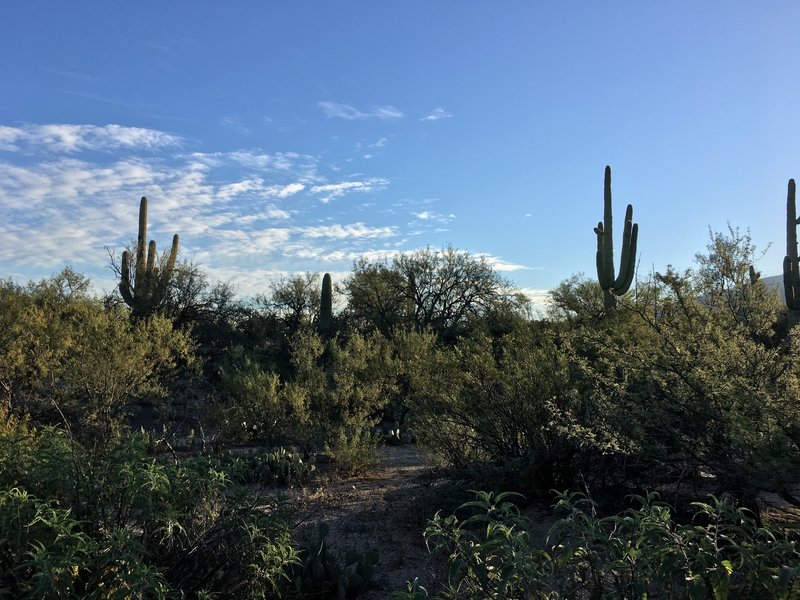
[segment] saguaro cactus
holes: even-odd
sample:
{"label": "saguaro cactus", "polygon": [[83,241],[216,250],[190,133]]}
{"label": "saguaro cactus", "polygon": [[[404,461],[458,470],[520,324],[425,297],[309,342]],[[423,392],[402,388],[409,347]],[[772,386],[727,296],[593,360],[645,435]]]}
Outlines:
{"label": "saguaro cactus", "polygon": [[798,259],[797,226],[800,222],[796,214],[796,187],[794,178],[788,181],[787,206],[787,252],[783,264],[783,274],[786,305],[793,314],[795,323],[797,320],[797,312],[800,308],[800,260]]}
{"label": "saguaro cactus", "polygon": [[166,263],[160,271],[157,265],[157,255],[156,244],[153,239],[147,245],[147,197],[142,197],[140,202],[138,235],[134,278],[131,277],[131,254],[127,250],[122,254],[121,277],[119,288],[124,301],[130,306],[135,317],[141,317],[153,313],[164,299],[175,264],[178,252],[179,238],[178,234],[174,235],[170,252]]}
{"label": "saguaro cactus", "polygon": [[321,296],[320,313],[318,326],[321,333],[326,334],[330,332],[332,324],[332,280],[329,273],[325,273],[322,282]]}
{"label": "saguaro cactus", "polygon": [[638,236],[638,224],[632,223],[633,207],[629,203],[627,207],[625,217],[619,274],[615,279],[615,271],[613,249],[612,201],[611,186],[611,171],[610,166],[606,166],[604,180],[604,218],[594,230],[597,236],[597,252],[596,257],[598,278],[600,285],[604,292],[604,305],[607,310],[613,309],[616,305],[616,296],[620,296],[627,292],[633,280]]}

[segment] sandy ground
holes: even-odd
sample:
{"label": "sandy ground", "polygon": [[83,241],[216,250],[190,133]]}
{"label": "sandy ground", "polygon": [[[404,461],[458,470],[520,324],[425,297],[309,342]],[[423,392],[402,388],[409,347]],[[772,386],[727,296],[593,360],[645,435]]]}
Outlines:
{"label": "sandy ground", "polygon": [[435,587],[435,578],[442,568],[441,561],[431,557],[426,549],[422,532],[428,519],[435,511],[433,500],[443,501],[438,486],[442,483],[430,461],[414,446],[388,446],[383,448],[383,458],[379,466],[366,475],[343,479],[322,473],[318,480],[303,489],[295,490],[294,495],[299,509],[296,536],[301,540],[308,539],[317,523],[324,522],[331,528],[328,537],[331,550],[337,555],[343,555],[346,550],[352,548],[363,554],[371,548],[379,553],[379,563],[369,591],[358,597],[367,600],[388,598],[392,591],[404,589],[406,581],[416,578],[430,590]]}

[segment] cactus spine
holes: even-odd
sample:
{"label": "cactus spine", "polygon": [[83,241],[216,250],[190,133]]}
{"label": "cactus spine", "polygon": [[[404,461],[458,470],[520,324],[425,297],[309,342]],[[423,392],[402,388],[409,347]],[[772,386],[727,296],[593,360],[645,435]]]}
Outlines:
{"label": "cactus spine", "polygon": [[611,168],[606,165],[604,179],[604,218],[594,230],[597,236],[597,252],[596,257],[598,278],[600,285],[604,292],[604,305],[607,310],[613,309],[616,305],[616,296],[620,296],[627,292],[633,280],[638,236],[638,224],[632,223],[633,209],[631,203],[627,206],[624,223],[622,248],[619,275],[615,278],[613,247],[612,200],[611,189]]}
{"label": "cactus spine", "polygon": [[798,312],[800,308],[800,260],[798,259],[797,226],[800,222],[796,214],[796,187],[794,178],[788,181],[787,206],[787,250],[783,265],[783,272],[785,299],[793,324],[798,321]]}
{"label": "cactus spine", "polygon": [[147,197],[142,197],[140,203],[135,269],[133,281],[131,275],[131,254],[127,250],[122,254],[121,277],[119,289],[124,301],[130,306],[135,317],[143,317],[155,311],[164,299],[176,261],[178,250],[179,238],[178,233],[174,235],[171,249],[166,262],[160,273],[156,262],[157,254],[155,241],[151,240],[147,245]]}
{"label": "cactus spine", "polygon": [[319,322],[319,331],[324,334],[330,333],[332,322],[332,280],[329,273],[325,273],[322,282],[321,298]]}

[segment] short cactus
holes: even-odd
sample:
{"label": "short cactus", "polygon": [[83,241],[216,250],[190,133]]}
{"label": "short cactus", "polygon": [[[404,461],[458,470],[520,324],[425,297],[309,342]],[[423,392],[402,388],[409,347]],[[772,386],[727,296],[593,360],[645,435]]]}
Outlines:
{"label": "short cactus", "polygon": [[138,235],[135,268],[135,276],[131,278],[131,255],[129,251],[122,252],[121,277],[119,289],[123,299],[131,309],[134,317],[143,317],[155,312],[162,303],[166,295],[169,283],[176,261],[178,251],[179,239],[178,233],[174,235],[170,252],[166,263],[161,270],[156,266],[157,254],[155,241],[151,240],[148,246],[146,241],[147,227],[147,197],[142,197],[140,202]]}
{"label": "short cactus", "polygon": [[604,294],[604,305],[607,310],[612,310],[616,305],[616,296],[620,296],[628,291],[633,280],[635,269],[635,263],[638,235],[638,224],[632,223],[633,207],[629,204],[626,210],[624,225],[620,268],[619,275],[615,278],[613,247],[612,205],[611,186],[611,171],[610,166],[606,166],[604,180],[604,218],[594,230],[597,236],[597,252],[596,256],[598,279]]}

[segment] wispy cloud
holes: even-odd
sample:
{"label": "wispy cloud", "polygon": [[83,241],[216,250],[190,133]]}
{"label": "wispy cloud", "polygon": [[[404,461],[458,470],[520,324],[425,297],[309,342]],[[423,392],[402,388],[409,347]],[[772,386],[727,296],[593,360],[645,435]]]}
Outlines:
{"label": "wispy cloud", "polygon": [[318,105],[326,116],[330,118],[340,118],[348,120],[383,119],[396,119],[401,118],[405,115],[402,111],[391,105],[377,106],[365,111],[360,110],[348,104],[325,101],[319,101]]}
{"label": "wispy cloud", "polygon": [[339,224],[311,227],[304,227],[300,229],[305,236],[313,238],[323,237],[335,239],[356,238],[383,238],[392,236],[396,234],[396,228],[392,227],[378,227],[376,228],[368,227],[362,223],[353,223],[355,224],[343,225]]}
{"label": "wispy cloud", "polygon": [[26,125],[19,127],[0,126],[0,150],[19,150],[25,145],[62,153],[72,153],[88,150],[113,150],[123,148],[156,149],[182,145],[182,140],[179,136],[151,129],[135,127],[128,127],[112,124],[103,126],[66,124],[48,124],[44,125]]}
{"label": "wispy cloud", "polygon": [[[266,290],[274,274],[312,269],[338,270],[360,257],[374,260],[403,252],[413,243],[410,233],[417,228],[428,234],[455,218],[453,214],[433,211],[435,199],[401,201],[390,220],[377,193],[389,187],[389,179],[353,172],[339,180],[326,179],[319,157],[293,152],[268,152],[254,147],[228,152],[194,152],[189,140],[161,131],[112,125],[54,125],[0,126],[0,196],[5,213],[0,226],[0,262],[7,271],[0,276],[29,273],[36,278],[70,264],[110,290],[115,284],[108,276],[105,247],[120,249],[135,237],[139,196],[149,197],[149,235],[163,250],[175,232],[181,234],[181,257],[194,260],[213,277],[239,284],[243,294]],[[329,201],[351,194],[361,194],[358,200],[376,205],[353,216],[365,203],[349,202],[345,213]],[[487,256],[498,271],[514,271],[525,267]],[[380,147],[387,142],[381,138],[369,145]]]}
{"label": "wispy cloud", "polygon": [[532,270],[534,268],[509,262],[490,254],[482,253],[478,253],[474,256],[483,260],[495,270],[501,272],[512,272],[522,270]]}
{"label": "wispy cloud", "polygon": [[440,223],[448,223],[455,219],[455,214],[451,213],[444,215],[434,211],[426,210],[424,211],[412,213],[417,219],[424,221]]}
{"label": "wispy cloud", "polygon": [[449,112],[440,107],[435,109],[429,114],[421,118],[420,121],[426,122],[437,121],[446,118],[450,118],[454,116]]}
{"label": "wispy cloud", "polygon": [[75,79],[84,82],[95,82],[99,80],[93,76],[78,70],[70,69],[62,69],[58,68],[44,67],[44,70],[50,73],[71,79]]}
{"label": "wispy cloud", "polygon": [[219,199],[226,201],[238,196],[246,196],[266,198],[275,198],[284,199],[289,197],[304,190],[306,186],[301,183],[292,183],[285,185],[267,185],[261,177],[255,177],[253,178],[247,178],[240,181],[221,185],[219,186],[216,194]]}
{"label": "wispy cloud", "polygon": [[331,184],[326,184],[313,186],[309,191],[313,194],[322,194],[321,202],[327,203],[350,192],[370,192],[384,189],[388,183],[387,179],[379,178],[372,178],[364,181],[349,181]]}
{"label": "wispy cloud", "polygon": [[225,116],[220,119],[219,123],[223,126],[236,132],[242,135],[249,136],[253,133],[251,129],[244,125],[238,117],[229,116]]}

